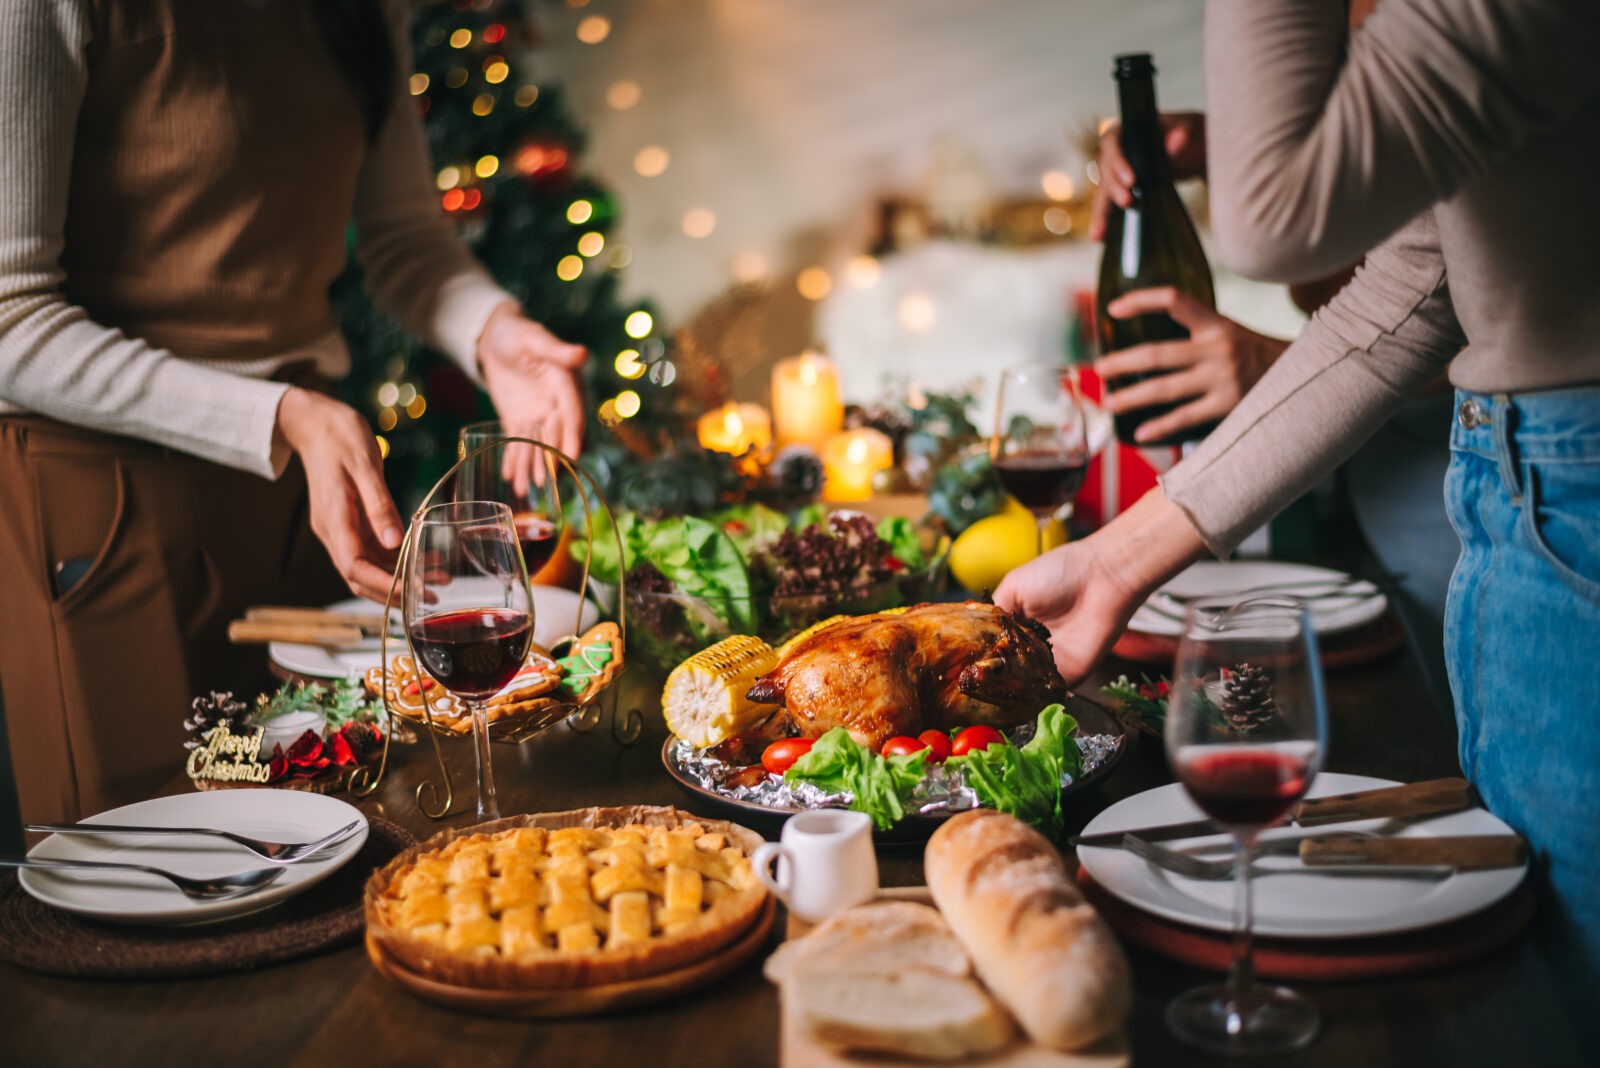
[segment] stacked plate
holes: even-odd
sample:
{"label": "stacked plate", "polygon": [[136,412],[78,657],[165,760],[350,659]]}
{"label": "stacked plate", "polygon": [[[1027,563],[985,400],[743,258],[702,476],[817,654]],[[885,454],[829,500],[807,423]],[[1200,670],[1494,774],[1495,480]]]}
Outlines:
{"label": "stacked plate", "polygon": [[[363,675],[368,669],[381,665],[381,638],[370,637],[353,646],[338,648],[283,642],[271,642],[268,649],[270,660],[285,671],[304,677],[329,679]],[[599,611],[593,603],[584,603],[581,620],[575,632],[572,624],[578,616],[580,599],[577,593],[560,587],[534,585],[532,589],[535,621],[533,642],[545,648],[564,636],[585,631],[599,620]],[[372,613],[376,608],[373,603],[358,597],[326,606],[331,613]],[[395,637],[390,638],[391,655],[409,651],[400,632],[400,612],[396,610],[391,613]]]}
{"label": "stacked plate", "polygon": [[[1305,867],[1297,856],[1263,853],[1252,870],[1254,931],[1259,936],[1296,939],[1348,939],[1419,930],[1470,915],[1508,896],[1524,878],[1528,865],[1487,870],[1458,871],[1441,879],[1359,874]],[[1225,932],[1231,930],[1234,881],[1193,879],[1162,869],[1122,848],[1080,846],[1077,858],[1089,875],[1110,894],[1155,916],[1207,930]],[[1367,831],[1411,838],[1475,835],[1515,835],[1511,828],[1484,809],[1474,808],[1420,820],[1396,828],[1379,819],[1320,825],[1312,832],[1294,826],[1264,831],[1262,842],[1333,831]],[[1205,818],[1180,785],[1172,784],[1129,797],[1105,810],[1085,827],[1084,836],[1146,829]],[[1325,772],[1316,776],[1308,797],[1343,794],[1397,785],[1392,780]],[[1228,858],[1229,837],[1220,834],[1161,843],[1184,852],[1204,851],[1208,859]]]}
{"label": "stacked plate", "polygon": [[1293,596],[1304,600],[1309,608],[1313,625],[1319,636],[1351,631],[1379,620],[1387,609],[1387,598],[1375,585],[1339,571],[1305,565],[1263,561],[1225,562],[1208,561],[1192,565],[1154,593],[1132,616],[1128,629],[1148,634],[1175,638],[1180,636],[1186,606],[1198,597],[1223,596],[1244,600],[1253,596]]}

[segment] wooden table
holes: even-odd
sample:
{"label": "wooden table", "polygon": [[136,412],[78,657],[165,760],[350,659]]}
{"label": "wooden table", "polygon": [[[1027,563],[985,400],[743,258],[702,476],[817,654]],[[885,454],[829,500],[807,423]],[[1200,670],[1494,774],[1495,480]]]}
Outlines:
{"label": "wooden table", "polygon": [[[376,976],[359,946],[256,973],[199,980],[134,984],[66,981],[0,967],[0,1063],[21,1065],[138,1064],[342,1065],[587,1066],[771,1066],[777,1058],[778,997],[753,963],[715,986],[673,1002],[615,1017],[552,1022],[518,1022],[461,1015],[423,1004]],[[1286,1063],[1341,1066],[1589,1063],[1559,1009],[1553,981],[1539,952],[1528,939],[1453,973],[1381,981],[1301,985],[1325,1016],[1325,1030],[1312,1047]],[[650,710],[643,738],[621,749],[601,729],[587,735],[560,728],[519,747],[495,746],[496,772],[504,812],[555,810],[610,803],[673,803],[694,809],[663,772],[658,755],[664,735],[649,680],[630,671],[618,696]],[[1451,728],[1431,709],[1420,676],[1402,656],[1330,675],[1333,724],[1329,770],[1413,780],[1457,773]],[[1161,1021],[1167,1000],[1208,976],[1137,949],[1131,953],[1138,994],[1129,1028],[1137,1064],[1205,1065],[1208,1059],[1174,1042]],[[431,749],[424,743],[401,749],[379,794],[361,804],[426,836],[440,827],[470,824],[471,755],[464,741],[445,744],[457,773],[459,815],[436,825],[420,814],[411,798]],[[1170,780],[1157,747],[1139,740],[1101,791],[1072,806],[1068,828],[1075,831],[1107,803]],[[882,879],[887,886],[922,882],[919,853],[883,855]]]}

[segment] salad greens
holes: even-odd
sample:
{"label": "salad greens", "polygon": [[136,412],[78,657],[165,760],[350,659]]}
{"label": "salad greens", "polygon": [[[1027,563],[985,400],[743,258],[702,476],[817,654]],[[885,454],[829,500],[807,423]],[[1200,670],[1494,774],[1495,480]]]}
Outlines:
{"label": "salad greens", "polygon": [[1020,748],[1006,742],[947,759],[947,765],[960,769],[969,785],[985,805],[1021,818],[1054,839],[1062,831],[1061,786],[1064,774],[1077,778],[1082,772],[1082,756],[1072,736],[1079,724],[1059,703],[1048,706],[1040,712],[1034,737]]}
{"label": "salad greens", "polygon": [[791,783],[807,782],[829,793],[852,792],[850,808],[867,813],[879,829],[886,829],[905,816],[904,802],[924,776],[928,753],[926,749],[907,755],[885,757],[859,744],[842,728],[834,728],[817,739],[811,750],[794,763],[785,774],[785,780]]}
{"label": "salad greens", "polygon": [[[1036,827],[1053,839],[1062,831],[1061,788],[1064,776],[1076,778],[1082,774],[1082,755],[1073,737],[1079,723],[1059,704],[1053,704],[1040,711],[1034,737],[1021,747],[1005,742],[946,759],[945,767],[957,769],[984,805],[1015,816]],[[906,815],[906,802],[927,771],[927,748],[908,755],[885,757],[856,742],[843,728],[835,728],[817,739],[811,750],[792,765],[784,777],[789,784],[808,783],[828,793],[852,792],[851,808],[868,813],[879,829],[887,829]]]}

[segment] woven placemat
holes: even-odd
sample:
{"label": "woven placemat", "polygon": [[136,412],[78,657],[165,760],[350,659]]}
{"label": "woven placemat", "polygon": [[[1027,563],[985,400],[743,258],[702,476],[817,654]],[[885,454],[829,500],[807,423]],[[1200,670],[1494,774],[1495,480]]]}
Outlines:
{"label": "woven placemat", "polygon": [[0,877],[0,960],[40,973],[75,978],[124,979],[180,978],[256,969],[312,955],[357,942],[363,929],[362,891],[369,874],[417,841],[408,831],[385,819],[369,817],[369,836],[359,853],[328,879],[270,909],[234,920],[193,927],[133,927],[93,922],[40,902],[24,892],[13,872]]}

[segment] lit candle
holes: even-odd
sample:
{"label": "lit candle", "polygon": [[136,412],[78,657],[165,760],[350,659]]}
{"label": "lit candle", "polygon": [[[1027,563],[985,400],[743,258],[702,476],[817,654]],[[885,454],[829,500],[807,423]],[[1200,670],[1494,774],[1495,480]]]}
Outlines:
{"label": "lit candle", "polygon": [[837,371],[831,361],[812,352],[807,352],[799,356],[781,360],[774,367],[772,377],[772,401],[779,444],[801,443],[815,445],[843,427],[843,410]]}
{"label": "lit candle", "polygon": [[762,451],[770,445],[772,440],[772,423],[768,412],[757,404],[731,402],[703,414],[697,422],[697,439],[704,448],[739,456],[751,451]]}
{"label": "lit candle", "polygon": [[893,444],[888,436],[872,428],[860,428],[835,434],[822,443],[821,456],[825,470],[825,480],[822,493],[824,500],[831,502],[863,501],[871,498],[873,476],[879,471],[889,469],[893,463]]}

